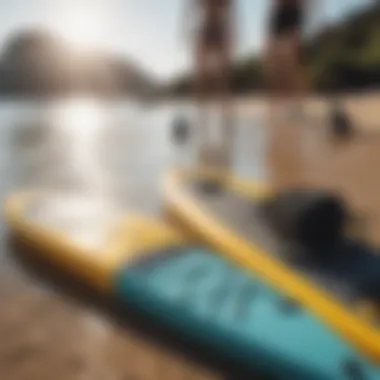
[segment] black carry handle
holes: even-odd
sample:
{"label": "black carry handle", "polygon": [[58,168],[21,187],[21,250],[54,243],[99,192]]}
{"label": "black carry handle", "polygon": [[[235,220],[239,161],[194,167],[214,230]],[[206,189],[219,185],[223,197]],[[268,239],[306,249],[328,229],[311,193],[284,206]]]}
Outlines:
{"label": "black carry handle", "polygon": [[346,228],[350,218],[347,206],[342,198],[334,194],[322,190],[306,189],[293,189],[279,193],[265,203],[263,210],[263,214],[267,221],[276,232],[285,239],[294,241],[304,246],[311,248],[316,248],[332,246],[344,236]]}

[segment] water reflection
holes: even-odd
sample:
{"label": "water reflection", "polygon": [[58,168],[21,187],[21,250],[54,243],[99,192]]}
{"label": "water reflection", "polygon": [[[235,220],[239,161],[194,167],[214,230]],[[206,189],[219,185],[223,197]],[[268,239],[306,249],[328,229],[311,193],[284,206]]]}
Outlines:
{"label": "water reflection", "polygon": [[94,249],[103,246],[114,225],[120,217],[120,211],[117,187],[120,176],[104,160],[115,147],[112,140],[104,139],[106,130],[115,122],[113,113],[106,109],[104,105],[91,100],[72,100],[49,105],[40,111],[36,119],[22,122],[18,126],[15,132],[15,147],[14,151],[18,169],[17,182],[19,187],[32,189],[40,195],[35,200],[30,212],[32,216],[47,225],[54,226],[69,233],[82,243],[93,244]]}
{"label": "water reflection", "polygon": [[107,128],[110,123],[111,114],[99,103],[87,100],[72,100],[48,105],[41,109],[40,113],[32,120],[23,120],[17,127],[15,133],[15,151],[17,166],[21,169],[18,178],[20,187],[47,188],[60,191],[104,192],[111,180],[109,173],[102,164],[100,146],[103,130]]}
{"label": "water reflection", "polygon": [[[146,109],[131,101],[115,102],[99,102],[88,99],[72,99],[64,101],[45,103],[41,102],[25,108],[20,114],[13,132],[13,166],[17,168],[16,183],[19,188],[27,188],[40,191],[52,201],[43,202],[47,215],[58,214],[58,209],[64,209],[66,221],[68,205],[74,204],[72,214],[77,219],[78,200],[86,198],[98,203],[111,210],[129,211],[134,210],[156,215],[160,213],[161,205],[160,185],[163,172],[172,166],[192,165],[195,160],[199,143],[199,135],[194,125],[191,141],[185,146],[176,146],[172,143],[171,134],[172,119],[179,113],[175,106],[158,107]],[[258,157],[262,154],[265,142],[260,124],[253,121],[236,119],[234,170],[238,174],[254,177],[261,176],[262,162]],[[195,121],[195,107],[181,105],[180,110],[191,122]],[[59,199],[62,207],[50,206]],[[63,203],[62,198],[69,199]]]}

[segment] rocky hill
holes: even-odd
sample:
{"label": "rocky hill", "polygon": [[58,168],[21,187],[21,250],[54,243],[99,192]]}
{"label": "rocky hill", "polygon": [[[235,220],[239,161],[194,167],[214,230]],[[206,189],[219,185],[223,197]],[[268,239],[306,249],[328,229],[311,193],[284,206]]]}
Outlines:
{"label": "rocky hill", "polygon": [[136,65],[121,57],[98,53],[79,53],[66,44],[57,37],[43,31],[30,30],[21,32],[11,36],[1,51],[0,60],[0,94],[5,95],[31,95],[42,96],[76,94],[116,95],[133,94],[151,91],[154,86],[154,81]]}

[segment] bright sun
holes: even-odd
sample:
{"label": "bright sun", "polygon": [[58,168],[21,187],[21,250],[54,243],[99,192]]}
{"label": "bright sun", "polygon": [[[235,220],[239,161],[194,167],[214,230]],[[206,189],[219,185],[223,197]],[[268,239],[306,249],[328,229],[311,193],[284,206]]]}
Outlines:
{"label": "bright sun", "polygon": [[78,49],[95,47],[101,43],[104,39],[104,23],[102,19],[102,14],[101,10],[94,6],[94,2],[91,7],[91,5],[85,2],[81,5],[80,2],[74,5],[60,10],[63,12],[59,15],[59,19],[56,24],[55,27],[62,38]]}

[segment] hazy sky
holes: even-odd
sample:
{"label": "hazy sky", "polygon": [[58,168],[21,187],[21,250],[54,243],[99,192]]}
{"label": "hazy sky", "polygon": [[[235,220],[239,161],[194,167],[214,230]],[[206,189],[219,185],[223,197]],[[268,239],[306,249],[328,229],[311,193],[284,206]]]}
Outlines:
{"label": "hazy sky", "polygon": [[[39,26],[53,30],[74,44],[80,49],[96,48],[102,50],[128,55],[142,62],[144,66],[158,75],[166,77],[185,68],[189,60],[188,53],[189,46],[184,37],[184,32],[180,25],[186,17],[184,13],[184,0],[0,0],[0,44],[3,44],[9,33],[19,29]],[[243,54],[259,48],[263,40],[265,29],[265,21],[269,0],[240,0],[238,9],[239,17],[239,52]],[[321,7],[321,22],[327,22],[343,16],[357,8],[369,3],[374,0],[318,0],[324,3]]]}

